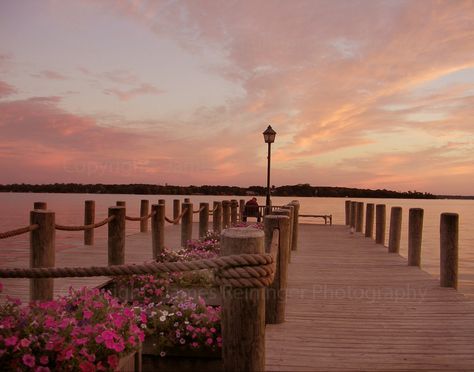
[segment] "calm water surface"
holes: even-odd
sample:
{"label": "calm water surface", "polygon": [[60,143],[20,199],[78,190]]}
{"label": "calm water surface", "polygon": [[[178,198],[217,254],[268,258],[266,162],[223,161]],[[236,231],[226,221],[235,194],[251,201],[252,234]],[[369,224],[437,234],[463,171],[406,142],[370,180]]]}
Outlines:
{"label": "calm water surface", "polygon": [[[440,214],[446,212],[458,213],[460,217],[459,243],[460,249],[459,263],[460,267],[460,290],[474,297],[474,200],[423,200],[401,199],[352,199],[366,203],[387,204],[387,225],[386,240],[388,236],[390,213],[391,206],[399,206],[403,208],[402,229],[401,255],[407,257],[408,208],[424,208],[424,223],[422,253],[422,268],[439,278],[439,226]],[[56,212],[56,222],[62,224],[83,224],[84,200],[96,200],[96,222],[107,217],[107,208],[115,204],[116,200],[124,200],[127,204],[127,215],[139,216],[140,199],[148,199],[152,203],[157,203],[159,199],[166,199],[166,213],[168,217],[172,217],[172,200],[190,196],[157,195],[59,194],[10,193],[0,193],[0,204],[2,212],[0,216],[0,231],[4,231],[29,224],[29,213],[35,201],[44,201],[48,203],[48,209]],[[344,210],[346,198],[298,198],[301,204],[300,214],[333,214],[333,224],[345,224]],[[23,252],[28,255],[29,243],[28,234],[17,237],[0,240],[0,250],[8,248],[14,248],[16,252]],[[56,244],[58,250],[82,242],[82,232],[69,232],[57,231]],[[216,196],[201,196],[195,195],[190,198],[195,206],[201,202],[209,202],[242,197]],[[292,197],[273,197],[273,205],[282,205],[296,198]],[[127,233],[139,232],[139,222],[127,223]],[[105,238],[107,233],[107,226],[95,230],[96,238]],[[302,222],[315,223],[321,223],[322,220],[302,219]],[[262,196],[258,201],[262,206],[265,200]]]}

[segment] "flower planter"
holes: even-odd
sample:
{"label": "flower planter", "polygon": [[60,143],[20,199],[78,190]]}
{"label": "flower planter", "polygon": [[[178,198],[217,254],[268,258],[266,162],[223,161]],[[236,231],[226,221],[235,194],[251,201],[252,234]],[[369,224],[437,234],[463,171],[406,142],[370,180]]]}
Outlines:
{"label": "flower planter", "polygon": [[219,372],[223,371],[222,356],[220,348],[216,351],[208,350],[192,350],[181,348],[168,349],[165,356],[160,356],[153,346],[153,336],[147,336],[143,344],[142,353],[143,371],[172,371],[189,372],[200,371]]}
{"label": "flower planter", "polygon": [[128,355],[124,356],[119,359],[119,363],[116,369],[116,372],[142,372],[142,357],[141,350],[135,352]]}

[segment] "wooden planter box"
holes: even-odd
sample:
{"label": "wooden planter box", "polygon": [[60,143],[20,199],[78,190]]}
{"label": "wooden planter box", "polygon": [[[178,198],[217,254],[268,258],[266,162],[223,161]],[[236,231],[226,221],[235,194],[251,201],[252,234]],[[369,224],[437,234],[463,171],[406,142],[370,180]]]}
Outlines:
{"label": "wooden planter box", "polygon": [[193,372],[197,371],[216,372],[223,372],[223,366],[221,350],[215,352],[206,350],[205,351],[176,348],[167,350],[165,358],[158,354],[153,346],[153,336],[147,336],[143,344],[142,355],[143,371],[168,371]]}
{"label": "wooden planter box", "polygon": [[141,350],[140,350],[120,358],[119,361],[118,368],[117,366],[116,372],[142,372],[142,354]]}

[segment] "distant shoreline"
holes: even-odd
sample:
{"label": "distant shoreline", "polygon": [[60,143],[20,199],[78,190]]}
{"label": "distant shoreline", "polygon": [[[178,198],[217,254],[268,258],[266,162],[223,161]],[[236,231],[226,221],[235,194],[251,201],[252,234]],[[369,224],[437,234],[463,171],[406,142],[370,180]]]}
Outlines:
{"label": "distant shoreline", "polygon": [[[266,196],[266,188],[259,186],[251,186],[247,187],[211,185],[195,186],[158,185],[146,184],[93,184],[57,183],[36,185],[30,184],[14,184],[0,185],[0,192],[31,193],[74,193],[97,194],[122,194],[155,195],[209,195]],[[409,199],[457,199],[474,200],[474,196],[450,195],[436,195],[415,191],[401,192],[383,189],[376,190],[325,186],[312,186],[307,184],[272,187],[272,196],[293,197],[336,197],[359,198],[386,198]]]}

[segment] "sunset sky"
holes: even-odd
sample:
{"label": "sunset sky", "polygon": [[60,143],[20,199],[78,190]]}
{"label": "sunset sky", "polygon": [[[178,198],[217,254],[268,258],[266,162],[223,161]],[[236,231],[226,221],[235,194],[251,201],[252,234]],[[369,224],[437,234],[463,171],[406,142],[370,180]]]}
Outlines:
{"label": "sunset sky", "polygon": [[286,0],[211,0],[168,1],[155,0],[0,0],[0,183],[114,183],[266,185],[266,146],[261,132],[270,124],[278,133],[272,149],[272,181],[274,185],[309,183],[316,186],[336,186],[425,191],[440,194],[474,195],[474,1]]}

